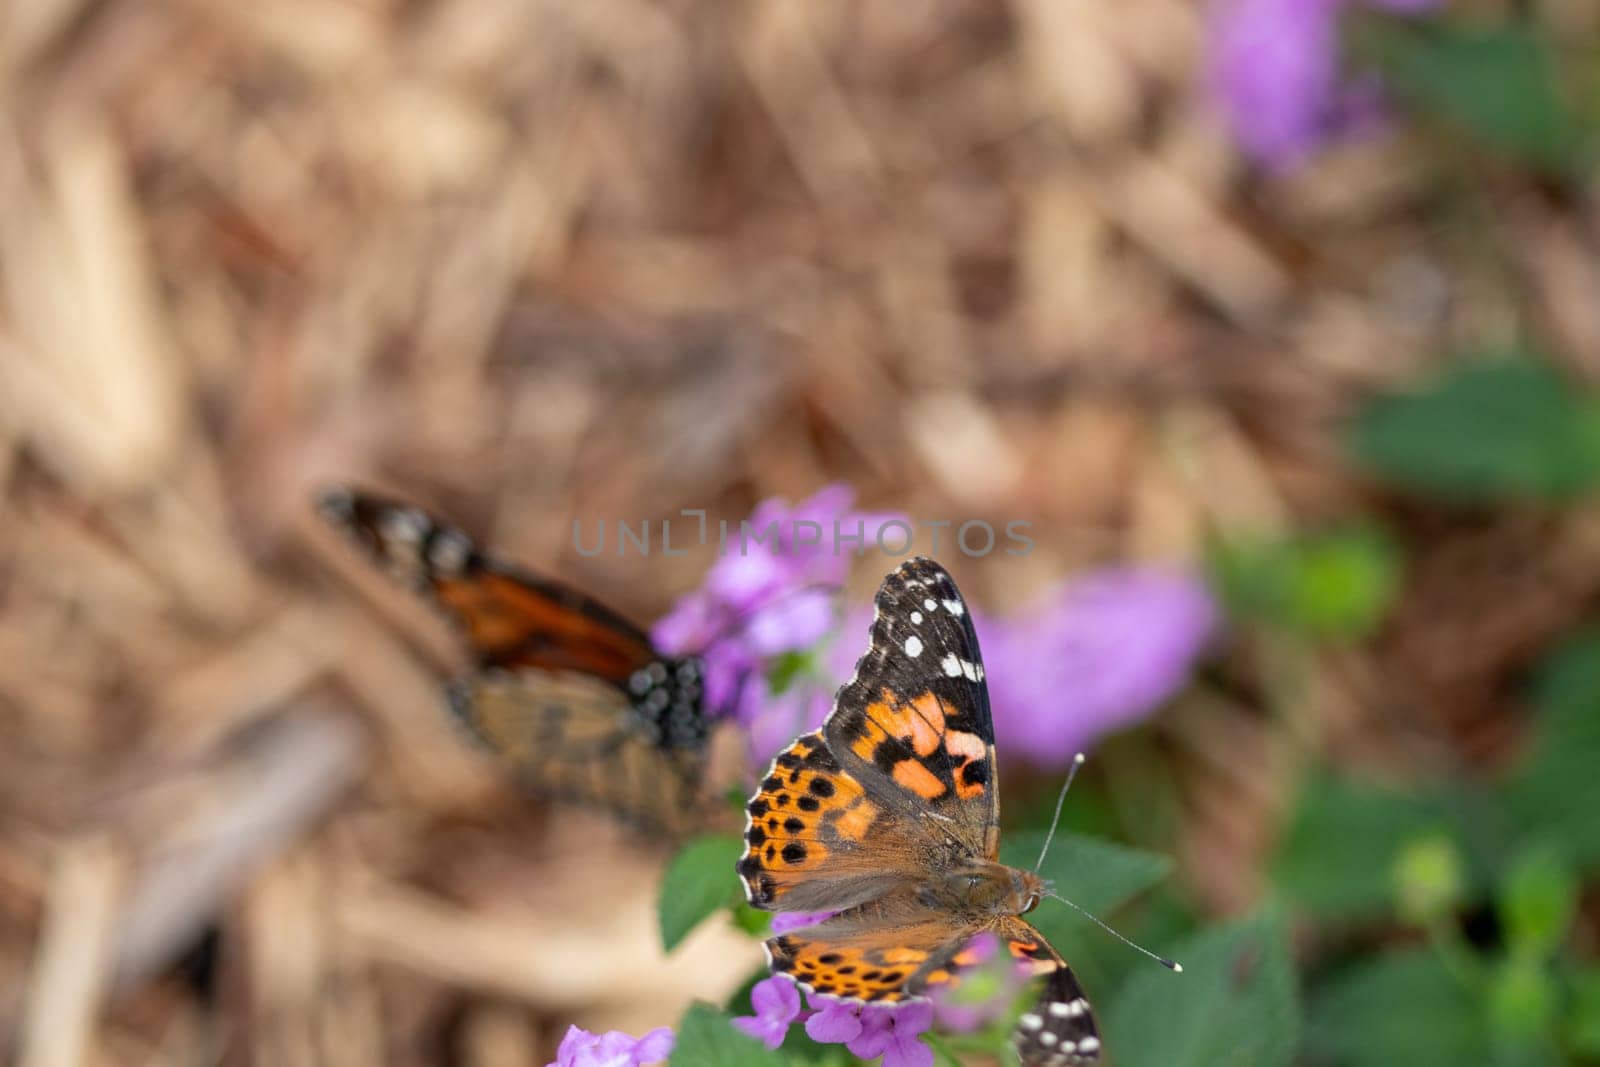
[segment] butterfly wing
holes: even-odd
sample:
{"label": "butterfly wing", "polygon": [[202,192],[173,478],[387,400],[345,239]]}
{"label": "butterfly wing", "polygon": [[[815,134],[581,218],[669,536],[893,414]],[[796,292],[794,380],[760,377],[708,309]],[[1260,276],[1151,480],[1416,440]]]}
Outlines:
{"label": "butterfly wing", "polygon": [[1069,966],[1037,930],[1019,917],[1002,921],[999,931],[1008,950],[1015,958],[1028,962],[1045,977],[1040,996],[1031,1009],[1020,1016],[1011,1041],[1023,1067],[1063,1067],[1097,1063],[1100,1057],[1101,1043],[1091,1005]]}
{"label": "butterfly wing", "polygon": [[858,662],[853,678],[841,690],[823,732],[845,770],[862,783],[869,795],[926,824],[939,823],[938,836],[950,838],[971,854],[996,859],[999,845],[999,800],[995,777],[994,731],[978,640],[964,601],[947,571],[935,561],[919,557],[907,561],[885,578],[877,594],[868,650]]}
{"label": "butterfly wing", "polygon": [[702,817],[704,756],[699,748],[663,746],[634,720],[628,702],[612,685],[579,672],[482,671],[451,686],[451,709],[477,740],[507,763],[520,783],[543,796],[598,807],[630,823],[676,836],[693,828]]}
{"label": "butterfly wing", "polygon": [[662,658],[636,626],[604,605],[557,582],[528,574],[482,553],[464,532],[422,511],[372,495],[336,489],[324,495],[319,509],[392,575],[430,600],[464,633],[475,660],[474,671],[450,688],[450,703],[459,720],[536,793],[599,807],[644,826],[674,831],[696,820],[709,723],[701,708],[699,661]]}
{"label": "butterfly wing", "polygon": [[747,807],[746,849],[738,867],[750,903],[778,911],[841,910],[874,898],[899,882],[928,874],[931,854],[986,856],[998,848],[998,802],[993,783],[993,731],[977,642],[965,605],[948,574],[935,562],[918,557],[901,565],[879,586],[868,648],[849,683],[842,687],[823,729],[800,738],[778,754]]}
{"label": "butterfly wing", "polygon": [[659,659],[646,634],[619,613],[559,582],[527,572],[482,553],[463,531],[422,511],[375,495],[335,488],[321,496],[318,509],[335,526],[346,533],[394,577],[435,603],[465,634],[480,667],[533,667],[552,670],[577,670],[623,686],[634,672]]}

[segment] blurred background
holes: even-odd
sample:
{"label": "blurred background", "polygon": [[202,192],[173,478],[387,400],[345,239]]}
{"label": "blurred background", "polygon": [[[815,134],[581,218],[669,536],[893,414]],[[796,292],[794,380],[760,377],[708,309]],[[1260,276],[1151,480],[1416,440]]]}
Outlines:
{"label": "blurred background", "polygon": [[[1231,964],[1238,985],[1211,1023],[1262,1036],[1230,1063],[1578,1063],[1600,1058],[1600,639],[1590,631],[1600,590],[1600,225],[1591,160],[1600,102],[1600,9],[1590,1],[898,0],[894,3],[557,0],[20,0],[0,7],[0,1052],[18,1064],[542,1065],[569,1023],[641,1032],[735,991],[760,964],[756,942],[715,919],[664,955],[653,907],[666,853],[605,820],[535,802],[456,738],[437,689],[462,656],[444,628],[322,529],[309,501],[327,483],[374,484],[445,513],[492,545],[650,622],[700,583],[715,553],[580,556],[572,522],[658,520],[692,507],[736,523],[759,501],[848,484],[865,510],[1032,525],[1027,556],[946,557],[971,602],[998,614],[1092,568],[1129,563],[1181,568],[1203,579],[1227,619],[1190,685],[1096,747],[1067,819],[1075,828],[1171,857],[1173,873],[1121,919],[1164,951],[1248,916],[1275,932]],[[1105,947],[1083,971],[1111,1026],[1148,994]],[[1016,769],[1008,813],[1047,810],[1060,774]],[[1127,1049],[1113,1063],[1218,1062],[1197,1030],[1180,1058]],[[851,596],[864,599],[888,566],[873,556],[854,567]]]}

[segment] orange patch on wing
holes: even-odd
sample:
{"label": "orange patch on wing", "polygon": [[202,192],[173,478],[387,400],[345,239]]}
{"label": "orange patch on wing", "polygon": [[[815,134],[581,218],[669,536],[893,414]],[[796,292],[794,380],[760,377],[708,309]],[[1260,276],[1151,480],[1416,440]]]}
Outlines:
{"label": "orange patch on wing", "polygon": [[535,666],[577,669],[612,679],[625,679],[635,669],[654,658],[653,650],[630,637],[505,575],[488,573],[461,580],[441,579],[434,582],[435,595],[464,623],[472,646],[491,655],[512,655],[512,662]]}
{"label": "orange patch on wing", "polygon": [[805,931],[796,931],[769,940],[767,944],[774,973],[789,974],[816,993],[879,1002],[894,1002],[906,998],[905,985],[930,954],[924,949],[893,945],[883,948],[831,944],[820,932],[816,941],[808,938]]}
{"label": "orange patch on wing", "polygon": [[954,755],[972,759],[982,759],[988,756],[988,746],[976,735],[968,732],[951,730],[944,734],[944,748]]}
{"label": "orange patch on wing", "polygon": [[862,736],[851,743],[851,750],[864,761],[871,762],[878,747],[889,735],[879,723],[890,718],[893,713],[889,704],[883,703],[874,703],[866,709]]}
{"label": "orange patch on wing", "polygon": [[853,841],[862,841],[876,818],[878,811],[876,806],[863,798],[836,818],[832,824],[834,830],[842,836]]}
{"label": "orange patch on wing", "polygon": [[927,692],[915,699],[908,708],[902,709],[900,713],[909,729],[905,735],[918,755],[925,757],[930,755],[940,747],[945,738],[945,716],[938,698],[931,692]]}
{"label": "orange patch on wing", "polygon": [[933,800],[943,795],[947,790],[943,782],[923,764],[915,759],[906,759],[895,764],[892,774],[895,781],[907,789],[926,800]]}
{"label": "orange patch on wing", "polygon": [[861,840],[877,811],[864,797],[861,784],[839,770],[816,733],[801,737],[777,757],[746,809],[749,819],[739,871],[751,900],[763,907],[775,905],[794,885],[813,876],[828,863],[834,849],[844,843],[845,835],[837,831],[841,821],[859,835],[852,840]]}

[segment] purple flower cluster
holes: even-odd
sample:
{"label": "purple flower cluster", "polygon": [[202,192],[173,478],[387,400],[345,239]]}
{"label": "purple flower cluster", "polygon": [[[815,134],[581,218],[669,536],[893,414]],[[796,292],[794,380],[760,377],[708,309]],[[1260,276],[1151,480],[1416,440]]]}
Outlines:
{"label": "purple flower cluster", "polygon": [[1211,19],[1208,63],[1212,91],[1242,151],[1269,170],[1286,171],[1302,164],[1328,141],[1367,125],[1381,112],[1380,95],[1371,77],[1348,77],[1340,56],[1339,17],[1358,5],[1404,15],[1417,15],[1441,8],[1446,0],[1222,0]]}
{"label": "purple flower cluster", "polygon": [[852,1054],[863,1059],[882,1057],[882,1067],[931,1067],[935,1063],[933,1052],[919,1037],[933,1025],[934,1007],[927,1000],[896,1006],[873,1005],[812,994],[810,1010],[802,1010],[800,991],[790,978],[775,975],[758,983],[752,990],[751,998],[756,1014],[733,1019],[735,1026],[775,1050],[782,1044],[792,1023],[803,1020],[807,1035],[817,1042],[844,1044]]}
{"label": "purple flower cluster", "polygon": [[777,497],[759,504],[738,534],[730,533],[725,551],[711,568],[701,588],[683,598],[652,628],[653,643],[667,653],[697,652],[706,662],[706,706],[746,727],[755,759],[762,760],[824,716],[833,693],[827,678],[808,677],[803,671],[780,693],[771,693],[763,672],[785,654],[813,653],[836,628],[838,595],[856,553],[841,546],[875,544],[881,526],[899,516],[855,511],[853,489],[834,483],[795,506]]}
{"label": "purple flower cluster", "polygon": [[[866,545],[874,542],[878,528],[898,516],[855,511],[850,487],[834,484],[794,507],[776,498],[760,504],[746,524],[755,531],[775,527],[778,536],[740,547],[730,544],[699,590],[684,597],[654,628],[652,638],[665,652],[698,651],[706,660],[708,704],[746,728],[753,763],[759,767],[791,739],[822,724],[838,686],[849,677],[872,619],[870,606],[851,611],[840,625],[837,592],[847,576],[852,558],[829,535],[801,541],[798,529],[863,531]],[[1045,591],[1030,608],[1005,617],[974,611],[1001,750],[1045,768],[1059,769],[1096,739],[1140,721],[1181,687],[1216,630],[1218,612],[1204,584],[1186,572],[1122,566],[1093,572]],[[786,656],[802,665],[772,684],[767,671]]]}
{"label": "purple flower cluster", "polygon": [[546,1067],[640,1067],[665,1061],[673,1050],[675,1039],[673,1031],[666,1027],[655,1029],[636,1039],[622,1031],[611,1031],[599,1036],[574,1025],[569,1028],[558,1049],[556,1060]]}

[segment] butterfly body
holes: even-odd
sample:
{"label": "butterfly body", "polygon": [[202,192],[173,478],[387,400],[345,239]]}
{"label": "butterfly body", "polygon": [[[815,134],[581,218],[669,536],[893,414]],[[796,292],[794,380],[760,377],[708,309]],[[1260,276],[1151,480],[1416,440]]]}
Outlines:
{"label": "butterfly body", "polygon": [[447,688],[449,707],[477,741],[502,758],[535,793],[604,809],[647,828],[676,832],[697,822],[711,723],[704,706],[702,661],[696,656],[668,656],[655,649],[644,632],[620,614],[580,592],[487,554],[462,530],[419,509],[367,493],[338,489],[323,494],[318,510],[394,578],[436,605],[464,636],[474,662],[468,673]]}
{"label": "butterfly body", "polygon": [[933,560],[917,558],[900,565],[879,587],[869,645],[821,729],[802,736],[777,755],[747,806],[745,850],[737,866],[749,903],[779,912],[819,913],[765,942],[770,967],[814,993],[871,1003],[895,1004],[952,986],[980,960],[979,935],[993,933],[1009,956],[1050,977],[1044,994],[1066,1002],[1044,1001],[1020,1025],[1016,1043],[1027,1065],[1090,1063],[1098,1058],[1099,1040],[1089,1008],[1064,960],[1024,918],[1047,892],[1038,874],[1001,864],[993,727],[977,638],[963,601],[948,573]]}

